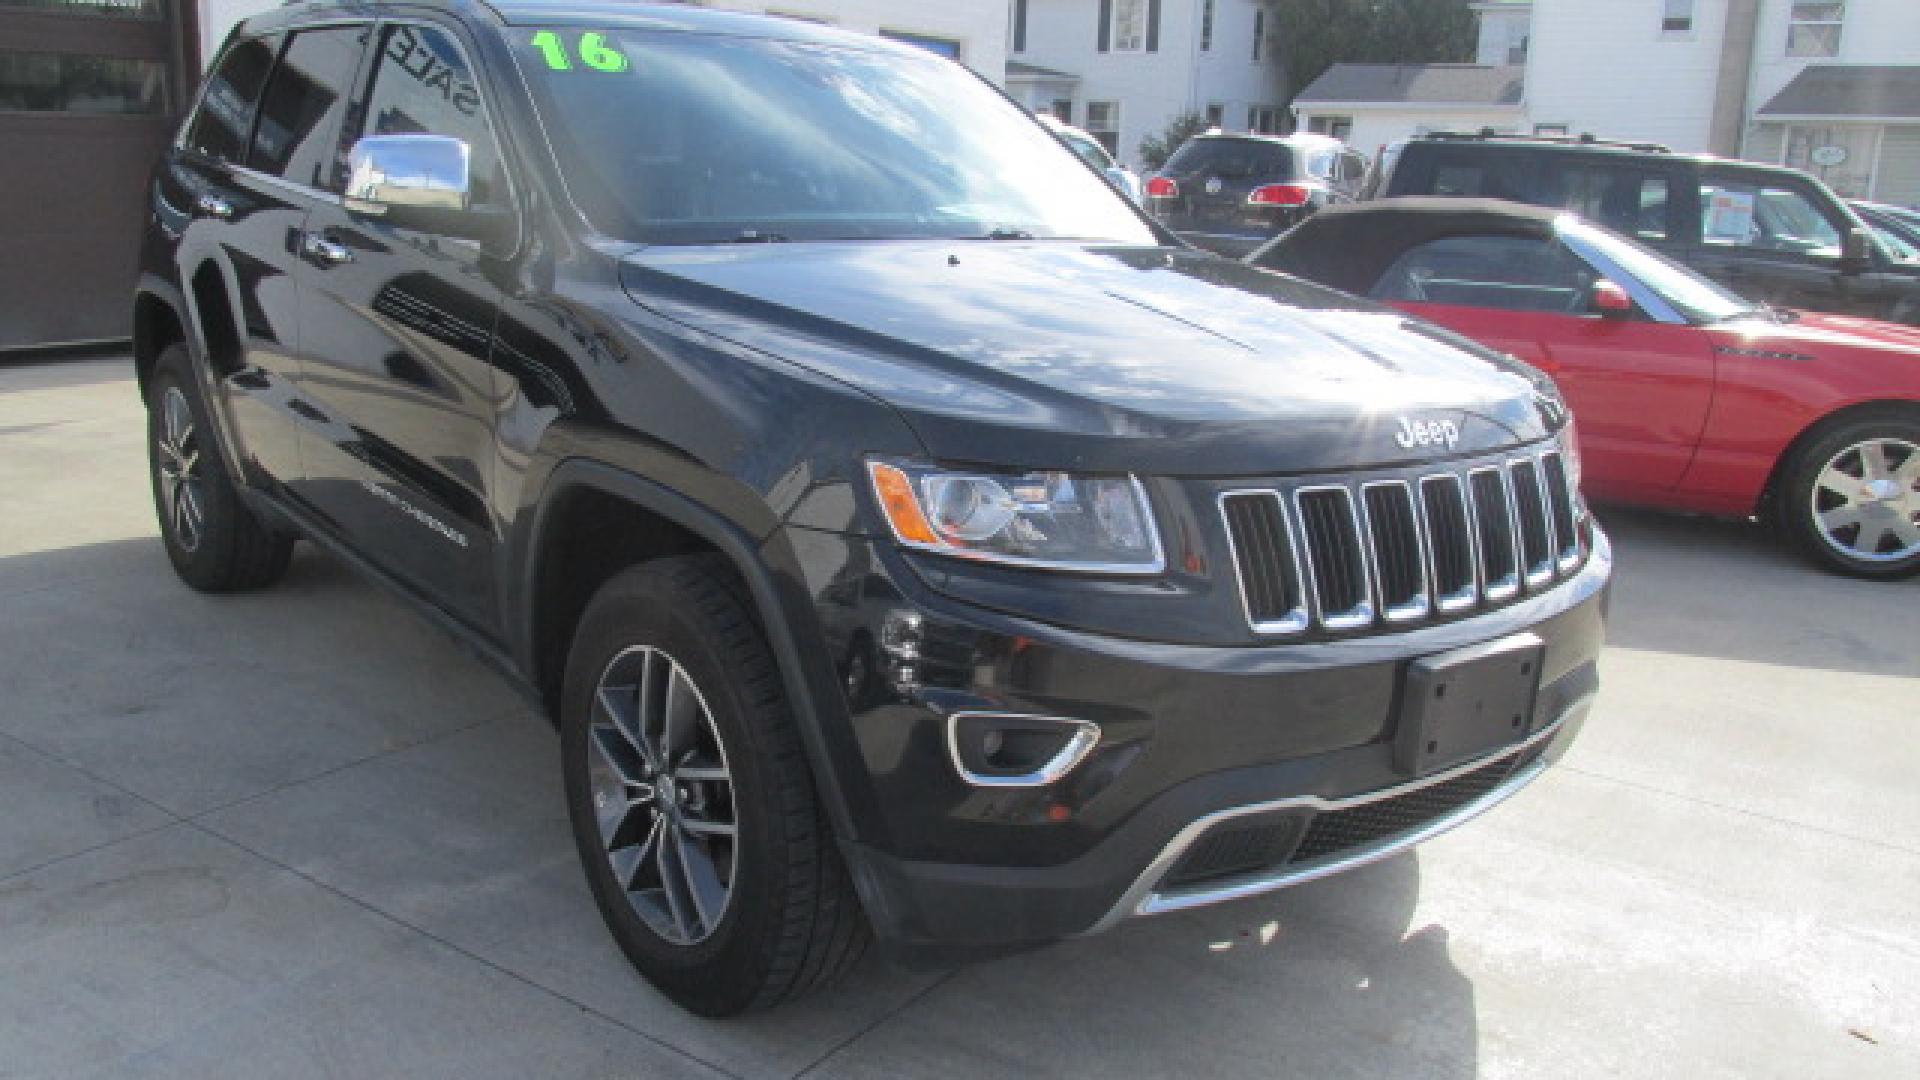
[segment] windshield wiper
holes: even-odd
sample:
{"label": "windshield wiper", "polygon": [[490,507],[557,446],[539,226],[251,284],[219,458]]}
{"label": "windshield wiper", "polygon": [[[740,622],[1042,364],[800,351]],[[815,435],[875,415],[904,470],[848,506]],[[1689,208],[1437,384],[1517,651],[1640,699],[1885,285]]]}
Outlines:
{"label": "windshield wiper", "polygon": [[996,227],[981,235],[968,238],[995,241],[1029,241],[1035,239],[1035,235],[1027,230],[1007,227]]}

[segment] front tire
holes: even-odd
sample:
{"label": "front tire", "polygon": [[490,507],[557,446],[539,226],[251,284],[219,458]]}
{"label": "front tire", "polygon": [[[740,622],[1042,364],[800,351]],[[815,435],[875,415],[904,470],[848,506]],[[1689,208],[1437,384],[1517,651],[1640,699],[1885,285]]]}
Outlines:
{"label": "front tire", "polygon": [[615,940],[642,975],[683,1008],[707,1016],[726,1016],[771,1006],[839,978],[862,955],[871,935],[823,815],[774,662],[736,575],[716,556],[662,559],[623,572],[607,582],[592,599],[575,635],[566,670],[561,719],[566,794],[574,835],[591,891]]}
{"label": "front tire", "polygon": [[1808,442],[1788,465],[1776,505],[1780,525],[1815,562],[1834,572],[1870,579],[1898,579],[1920,573],[1920,416],[1890,410],[1862,415],[1833,426]]}
{"label": "front tire", "polygon": [[263,588],[279,580],[289,564],[294,539],[271,529],[246,505],[221,460],[185,345],[175,344],[160,354],[148,386],[150,475],[161,537],[171,564],[180,578],[196,590],[214,594]]}

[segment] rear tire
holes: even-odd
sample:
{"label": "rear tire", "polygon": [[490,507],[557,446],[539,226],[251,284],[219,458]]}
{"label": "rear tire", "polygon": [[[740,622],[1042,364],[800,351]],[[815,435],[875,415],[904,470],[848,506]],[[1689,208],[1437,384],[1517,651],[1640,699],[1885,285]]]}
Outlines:
{"label": "rear tire", "polygon": [[1814,562],[1836,573],[1876,580],[1898,579],[1920,573],[1920,415],[1890,409],[1859,414],[1820,433],[1799,450],[1784,472],[1775,505],[1777,524]]}
{"label": "rear tire", "polygon": [[871,935],[814,790],[813,779],[785,699],[782,680],[736,574],[717,556],[660,559],[622,572],[603,585],[586,609],[570,650],[563,691],[561,724],[566,795],[575,839],[591,891],[613,937],[640,973],[681,1007],[706,1016],[726,1016],[774,1005],[836,980],[862,956]]}
{"label": "rear tire", "polygon": [[268,527],[245,503],[226,470],[212,435],[214,429],[196,383],[186,347],[177,343],[160,354],[148,386],[150,476],[160,532],[170,562],[181,579],[197,590],[214,594],[267,587],[283,575],[290,561],[293,539]]}

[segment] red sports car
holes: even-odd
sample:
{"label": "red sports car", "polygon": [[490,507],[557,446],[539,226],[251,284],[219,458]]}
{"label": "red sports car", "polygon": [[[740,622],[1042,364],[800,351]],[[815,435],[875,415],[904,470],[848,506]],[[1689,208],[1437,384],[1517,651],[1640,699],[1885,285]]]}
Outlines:
{"label": "red sports car", "polygon": [[1537,366],[1558,381],[1579,425],[1588,496],[1607,501],[1770,519],[1828,568],[1876,579],[1920,573],[1920,328],[1754,305],[1649,249],[1562,212],[1493,201],[1394,199],[1323,211],[1249,256],[1253,264],[1386,302]]}

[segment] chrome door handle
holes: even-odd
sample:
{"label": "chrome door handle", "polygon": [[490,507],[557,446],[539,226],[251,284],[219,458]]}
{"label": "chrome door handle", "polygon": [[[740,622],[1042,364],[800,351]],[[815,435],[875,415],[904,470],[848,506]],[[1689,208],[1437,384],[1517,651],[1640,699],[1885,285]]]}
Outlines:
{"label": "chrome door handle", "polygon": [[353,253],[348,247],[328,238],[323,233],[307,232],[303,234],[302,244],[304,253],[315,261],[329,265],[338,265],[353,261]]}
{"label": "chrome door handle", "polygon": [[197,199],[195,205],[199,212],[207,216],[224,220],[229,219],[233,216],[234,208],[231,202],[219,196],[210,194],[202,194]]}

